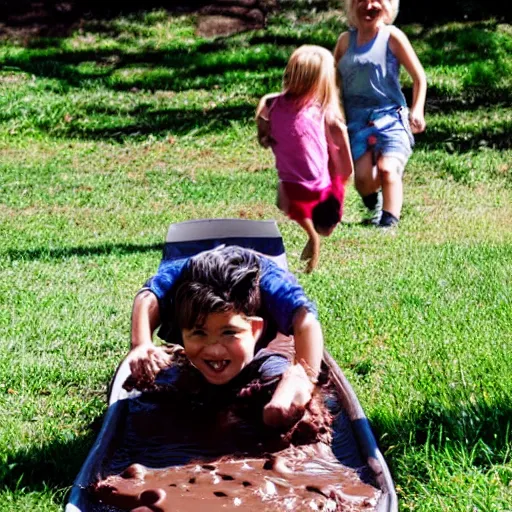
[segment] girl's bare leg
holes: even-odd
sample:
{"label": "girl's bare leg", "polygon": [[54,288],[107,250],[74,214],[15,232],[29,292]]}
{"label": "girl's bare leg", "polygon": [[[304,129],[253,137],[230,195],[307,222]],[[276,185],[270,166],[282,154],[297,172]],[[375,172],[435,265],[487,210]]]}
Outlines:
{"label": "girl's bare leg", "polygon": [[309,239],[303,251],[303,254],[309,251],[308,246],[309,244],[311,248],[311,255],[308,264],[306,268],[306,272],[311,273],[318,264],[320,249],[320,237],[316,231],[314,227],[313,223],[311,219],[300,219],[302,220],[297,220],[298,224],[305,230],[308,235]]}
{"label": "girl's bare leg", "polygon": [[382,187],[383,199],[383,210],[389,212],[399,220],[403,202],[402,169],[402,163],[396,158],[389,156],[390,157],[381,156],[377,162],[377,166]]}
{"label": "girl's bare leg", "polygon": [[355,162],[354,182],[357,192],[363,197],[367,196],[376,192],[380,189],[381,181],[376,167],[374,166],[371,152],[368,151]]}
{"label": "girl's bare leg", "polygon": [[289,213],[288,212],[289,204],[288,198],[281,183],[278,184],[277,199],[276,204],[279,209],[285,214]]}
{"label": "girl's bare leg", "polygon": [[308,239],[308,241],[305,246],[301,254],[300,259],[303,260],[310,260],[313,254],[313,249],[311,241],[311,239]]}
{"label": "girl's bare leg", "polygon": [[374,165],[372,152],[367,151],[355,164],[355,186],[362,199],[364,204],[372,217],[364,221],[376,225],[380,222],[381,216],[382,198],[380,192],[381,182],[377,167]]}

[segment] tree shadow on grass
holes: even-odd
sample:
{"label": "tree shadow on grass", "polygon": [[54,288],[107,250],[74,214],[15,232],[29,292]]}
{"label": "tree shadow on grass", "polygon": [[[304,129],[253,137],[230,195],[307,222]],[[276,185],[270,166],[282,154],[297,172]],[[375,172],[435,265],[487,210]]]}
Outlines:
{"label": "tree shadow on grass", "polygon": [[154,110],[150,108],[138,108],[133,121],[122,126],[88,127],[70,124],[64,135],[68,137],[76,137],[96,140],[105,139],[120,141],[124,140],[127,136],[136,137],[152,134],[157,136],[169,134],[184,135],[194,131],[196,135],[220,132],[230,126],[232,122],[249,120],[254,116],[255,105],[246,104],[237,106],[223,107],[217,107],[206,109],[166,109]]}
{"label": "tree shadow on grass", "polygon": [[[255,105],[247,103],[238,105],[220,107],[179,109],[179,108],[155,109],[150,105],[138,107],[129,113],[132,121],[112,126],[111,121],[105,126],[85,126],[73,121],[67,124],[60,132],[59,136],[98,140],[106,139],[120,142],[129,137],[133,138],[144,137],[148,135],[163,136],[167,134],[184,135],[194,132],[197,136],[225,131],[233,122],[247,123],[254,117]],[[416,136],[416,148],[446,150],[452,153],[463,153],[484,148],[504,150],[512,149],[512,140],[510,136],[512,129],[512,121],[504,121],[465,129],[458,127],[456,131],[448,126],[427,127],[427,131]],[[106,111],[101,107],[92,107],[92,114]],[[475,110],[479,107],[473,106],[468,110]]]}
{"label": "tree shadow on grass", "polygon": [[136,253],[141,253],[159,251],[163,251],[164,243],[142,244],[117,244],[107,243],[95,246],[64,247],[54,248],[43,247],[31,249],[9,249],[3,253],[11,260],[33,261],[38,260],[60,260],[70,258],[75,256],[82,257],[86,257],[118,255],[128,255]]}
{"label": "tree shadow on grass", "polygon": [[419,37],[428,45],[429,51],[422,54],[422,64],[428,66],[449,66],[473,64],[480,61],[497,60],[503,55],[502,40],[499,34],[499,24],[495,21],[483,21],[478,23],[466,24],[457,24],[442,26],[428,31]]}
{"label": "tree shadow on grass", "polygon": [[[178,135],[186,135],[192,132],[196,135],[222,132],[234,122],[252,122],[257,104],[246,103],[218,106],[213,103],[205,107],[165,108],[157,108],[149,103],[139,105],[127,111],[121,112],[115,108],[100,104],[90,104],[82,108],[81,115],[70,116],[70,120],[60,123],[59,127],[51,126],[44,118],[35,122],[36,126],[41,130],[50,132],[53,136],[63,138],[76,138],[90,140],[107,140],[117,142],[121,142],[129,138],[133,140],[147,137],[147,135],[164,136],[171,134]],[[17,118],[15,112],[0,114],[0,121],[6,121]],[[95,119],[95,123],[83,122],[83,118]]]}
{"label": "tree shadow on grass", "polygon": [[153,10],[164,10],[177,13],[189,13],[197,11],[206,4],[211,3],[205,0],[197,0],[177,1],[146,0],[141,9],[141,2],[136,0],[125,0],[121,2],[108,2],[97,0],[72,0],[65,2],[57,0],[44,0],[40,1],[24,0],[2,0],[0,4],[0,21],[11,34],[30,38],[41,36],[55,36],[62,37],[67,35],[86,20],[93,19],[105,21],[120,16],[134,15]]}
{"label": "tree shadow on grass", "polygon": [[512,128],[512,120],[503,124],[498,132],[494,129],[482,129],[468,133],[454,133],[454,131],[449,129],[432,128],[428,129],[422,134],[416,135],[415,148],[419,149],[436,150],[444,150],[450,153],[456,153],[461,154],[487,148],[495,150],[508,150],[512,148],[512,141],[510,135]]}
{"label": "tree shadow on grass", "polygon": [[424,133],[415,136],[415,149],[440,150],[444,150],[450,153],[456,153],[461,154],[487,148],[497,150],[508,150],[512,148],[512,140],[510,136],[512,129],[512,120],[485,127],[485,126],[465,131],[456,131],[447,127],[428,127]]}
{"label": "tree shadow on grass", "polygon": [[37,491],[43,491],[48,487],[55,490],[59,490],[63,487],[71,486],[85,459],[97,433],[91,430],[86,436],[69,441],[58,440],[32,448],[12,452],[8,454],[4,465],[6,469],[0,473],[0,488],[6,488],[11,490],[22,489],[28,492]]}
{"label": "tree shadow on grass", "polygon": [[[28,50],[15,55],[6,55],[2,61],[4,67],[21,71],[35,76],[59,80],[64,88],[87,86],[87,82],[94,80],[109,88],[116,90],[129,90],[134,87],[142,88],[146,90],[162,90],[179,91],[204,88],[214,84],[205,83],[201,78],[210,76],[221,77],[231,71],[264,71],[270,68],[283,68],[286,63],[286,56],[273,52],[261,55],[257,52],[247,53],[239,58],[235,58],[231,55],[222,56],[221,52],[229,47],[226,39],[198,44],[189,48],[179,47],[162,50],[147,49],[127,52],[119,49],[69,50],[61,49],[63,41],[57,40],[43,50],[36,52]],[[109,80],[114,72],[121,69],[128,71],[139,69],[148,73],[147,77],[136,79],[120,80]],[[84,62],[93,64],[94,72],[82,70],[79,66]],[[167,76],[158,76],[154,70],[167,70]],[[211,57],[213,52],[218,52],[218,58]]]}
{"label": "tree shadow on grass", "polygon": [[[1,63],[7,67],[20,70],[35,76],[58,79],[63,87],[82,87],[92,80],[115,90],[129,90],[134,87],[149,90],[183,91],[191,89],[208,88],[213,85],[224,86],[223,75],[229,72],[282,70],[286,64],[288,54],[294,47],[305,42],[331,46],[330,41],[324,41],[325,36],[320,35],[318,40],[304,40],[303,36],[291,34],[284,35],[258,31],[247,38],[245,48],[239,47],[239,41],[231,36],[189,43],[177,43],[172,47],[161,49],[146,47],[134,51],[140,44],[140,35],[133,36],[133,47],[128,51],[124,49],[129,41],[121,48],[70,49],[63,46],[64,38],[42,38],[32,40],[24,51],[6,55]],[[481,63],[497,60],[500,56],[501,49],[495,34],[497,24],[486,22],[472,27],[459,26],[430,34],[410,35],[411,39],[421,39],[428,43],[429,50],[422,53],[423,65],[440,65],[449,66]],[[148,76],[125,80],[119,79],[111,80],[112,74],[119,69],[130,70],[138,67],[148,72]],[[478,92],[484,99],[493,93],[492,77]],[[266,44],[275,50],[250,52],[250,48],[255,48],[262,44]],[[93,63],[96,68],[93,72],[79,68],[83,62]],[[151,73],[156,68],[168,70],[167,76]],[[288,50],[284,54],[279,48]]]}
{"label": "tree shadow on grass", "polygon": [[[139,29],[128,24],[110,24],[104,20],[88,21],[93,33],[111,33],[112,38],[126,36],[124,42],[113,48],[76,49],[59,38],[42,38],[30,40],[22,51],[6,53],[2,62],[6,69],[22,71],[33,76],[57,80],[63,92],[72,88],[87,91],[99,85],[105,89],[135,94],[139,91],[165,91],[178,92],[198,90],[228,92],[235,90],[238,83],[242,84],[247,96],[254,97],[254,104],[228,104],[196,108],[176,108],[162,109],[150,96],[144,96],[143,103],[131,110],[124,111],[106,106],[96,99],[87,104],[86,94],[80,102],[77,112],[67,117],[73,120],[64,122],[57,116],[34,116],[37,128],[54,136],[121,141],[127,137],[154,135],[185,134],[197,129],[202,134],[220,131],[229,128],[231,121],[252,121],[257,98],[270,91],[278,89],[287,57],[293,47],[306,42],[332,46],[326,31],[310,36],[319,40],[306,41],[298,34],[274,34],[269,31],[247,33],[242,45],[238,37],[228,36],[214,39],[173,42],[161,49],[141,46]],[[463,92],[454,97],[434,86],[429,88],[427,108],[436,108],[454,112],[503,105],[512,91],[496,85],[505,68],[487,66],[490,60],[499,62],[503,52],[496,34],[498,23],[483,22],[469,27],[458,25],[424,31],[416,37],[427,43],[428,49],[423,52],[422,61],[431,66],[476,66]],[[482,139],[491,147],[503,149],[511,146],[499,129],[496,133],[482,133],[468,139],[466,134],[452,147],[463,152],[479,146]],[[441,147],[454,134],[434,133],[418,139],[418,145],[426,144],[430,147]],[[15,108],[2,116],[4,120],[17,117],[21,113]],[[410,88],[404,91],[410,97]]]}
{"label": "tree shadow on grass", "polygon": [[[443,126],[429,126],[429,114],[455,115],[460,112],[474,112],[483,108],[493,109],[510,108],[507,100],[512,94],[512,88],[498,88],[490,91],[483,87],[477,87],[467,88],[464,93],[456,97],[448,96],[435,86],[430,86],[426,106],[427,128],[425,132],[415,136],[415,147],[423,149],[438,149],[445,150],[451,153],[464,153],[485,148],[490,148],[500,150],[507,150],[512,148],[512,139],[510,135],[512,128],[512,120],[497,120],[490,123],[479,123],[465,128],[457,124],[456,117],[451,128],[448,123]],[[410,106],[412,95],[412,88],[405,88],[404,93]]]}
{"label": "tree shadow on grass", "polygon": [[412,23],[421,23],[431,26],[452,21],[471,20],[477,20],[487,18],[495,18],[506,21],[511,19],[510,7],[509,4],[500,0],[452,0],[449,2],[442,0],[432,0],[429,2],[402,2],[397,20],[397,24]]}

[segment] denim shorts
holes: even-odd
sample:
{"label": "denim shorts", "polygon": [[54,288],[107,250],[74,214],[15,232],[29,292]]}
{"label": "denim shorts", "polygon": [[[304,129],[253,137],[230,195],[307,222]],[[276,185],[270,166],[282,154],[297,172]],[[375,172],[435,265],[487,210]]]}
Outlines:
{"label": "denim shorts", "polygon": [[363,156],[366,152],[371,151],[375,160],[378,156],[392,156],[398,159],[401,163],[403,168],[412,153],[412,148],[414,144],[414,139],[409,125],[407,108],[403,107],[384,114],[373,116],[369,118],[352,120],[348,125],[351,149],[354,162]]}

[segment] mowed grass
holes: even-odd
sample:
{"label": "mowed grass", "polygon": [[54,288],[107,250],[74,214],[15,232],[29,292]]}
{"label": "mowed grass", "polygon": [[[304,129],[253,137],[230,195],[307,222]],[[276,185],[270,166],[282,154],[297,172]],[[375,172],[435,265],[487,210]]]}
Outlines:
{"label": "mowed grass", "polygon": [[[298,259],[305,240],[301,230],[274,207],[276,178],[271,154],[257,147],[252,119],[259,95],[278,89],[283,67],[294,46],[309,42],[332,48],[345,23],[340,13],[300,14],[286,13],[272,19],[267,29],[209,41],[195,36],[194,17],[173,17],[159,11],[107,21],[87,21],[66,39],[3,40],[0,46],[0,195],[0,505],[0,511],[59,510],[91,445],[105,411],[106,385],[129,346],[130,311],[134,293],[157,268],[168,223],[206,217],[276,218],[285,240],[290,266],[317,304],[329,348],[352,383],[372,423],[396,482],[402,511],[512,511],[511,423],[512,419],[512,152],[511,148],[512,30],[492,21],[425,28],[416,25],[404,27],[424,64],[429,78],[428,131],[420,137],[405,176],[405,208],[399,231],[385,234],[361,225],[363,211],[352,185],[348,190],[344,222],[323,245],[320,267],[309,276]],[[410,95],[410,83],[404,75],[405,92]]]}

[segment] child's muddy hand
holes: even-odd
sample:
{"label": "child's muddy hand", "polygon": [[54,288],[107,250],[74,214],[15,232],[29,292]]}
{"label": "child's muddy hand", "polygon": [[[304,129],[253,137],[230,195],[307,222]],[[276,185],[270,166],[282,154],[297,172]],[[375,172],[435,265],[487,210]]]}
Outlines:
{"label": "child's muddy hand", "polygon": [[283,375],[281,380],[271,400],[265,407],[263,413],[263,419],[266,424],[273,427],[289,427],[299,421],[303,414],[307,404],[311,399],[312,393],[314,386],[301,364],[296,364],[289,367]]}
{"label": "child's muddy hand", "polygon": [[135,380],[142,382],[153,382],[157,373],[163,368],[167,367],[171,361],[171,356],[165,352],[163,348],[148,343],[133,348],[127,356],[129,363],[132,376]]}

